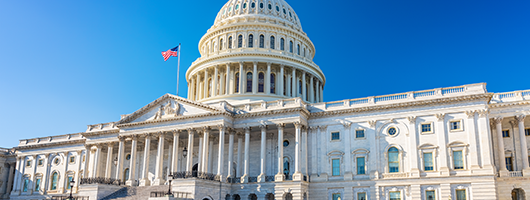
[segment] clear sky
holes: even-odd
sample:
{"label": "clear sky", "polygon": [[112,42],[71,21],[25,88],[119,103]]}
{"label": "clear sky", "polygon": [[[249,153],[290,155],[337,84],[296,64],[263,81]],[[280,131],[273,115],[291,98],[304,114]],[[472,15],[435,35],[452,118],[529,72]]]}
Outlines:
{"label": "clear sky", "polygon": [[[199,56],[198,41],[212,24],[218,12],[227,0],[186,1],[182,0],[141,1],[137,0],[88,1],[54,0],[1,0],[0,5],[0,147],[14,147],[22,139],[82,132],[86,130],[86,125],[120,120],[120,115],[131,113],[167,93],[176,93],[176,58],[164,62],[160,52],[182,43],[180,95],[187,95],[187,85],[184,79],[185,70]],[[330,101],[484,82],[488,83],[488,92],[500,92],[530,89],[530,0],[501,1],[497,0],[451,0],[437,1],[415,0],[345,0],[339,1],[287,0],[299,16],[304,30],[316,46],[315,60],[327,77],[324,94],[325,101]]]}

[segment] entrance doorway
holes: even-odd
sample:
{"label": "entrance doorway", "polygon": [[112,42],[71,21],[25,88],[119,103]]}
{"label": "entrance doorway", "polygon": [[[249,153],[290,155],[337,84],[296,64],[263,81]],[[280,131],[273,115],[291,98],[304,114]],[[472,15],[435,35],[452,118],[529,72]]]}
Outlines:
{"label": "entrance doorway", "polygon": [[525,195],[524,190],[516,188],[512,190],[512,200],[524,200],[526,199]]}

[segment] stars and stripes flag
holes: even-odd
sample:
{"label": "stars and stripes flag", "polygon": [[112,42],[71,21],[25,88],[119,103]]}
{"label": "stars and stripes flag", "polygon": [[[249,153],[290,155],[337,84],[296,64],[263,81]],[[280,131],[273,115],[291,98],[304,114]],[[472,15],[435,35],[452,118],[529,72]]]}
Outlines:
{"label": "stars and stripes flag", "polygon": [[162,52],[163,58],[164,56],[164,61],[167,61],[170,57],[174,56],[172,57],[178,57],[179,49],[180,44],[179,46],[173,48],[166,51]]}

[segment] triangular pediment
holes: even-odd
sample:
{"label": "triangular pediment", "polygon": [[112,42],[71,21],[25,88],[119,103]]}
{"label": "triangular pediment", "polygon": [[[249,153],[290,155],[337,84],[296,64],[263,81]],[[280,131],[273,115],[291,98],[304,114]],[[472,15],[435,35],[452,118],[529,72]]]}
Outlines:
{"label": "triangular pediment", "polygon": [[228,111],[207,105],[170,94],[167,94],[163,96],[131,114],[122,116],[122,119],[116,124],[124,124],[145,122],[152,121],[159,121],[182,118],[182,117],[201,116],[217,113],[223,113]]}

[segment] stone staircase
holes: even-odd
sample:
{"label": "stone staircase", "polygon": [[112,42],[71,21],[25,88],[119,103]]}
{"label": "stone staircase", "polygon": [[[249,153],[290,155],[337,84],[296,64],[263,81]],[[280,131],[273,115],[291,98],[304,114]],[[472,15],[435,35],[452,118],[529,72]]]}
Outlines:
{"label": "stone staircase", "polygon": [[101,199],[102,200],[145,200],[149,199],[151,191],[165,191],[169,188],[166,184],[161,186],[157,186],[135,187],[125,187]]}

